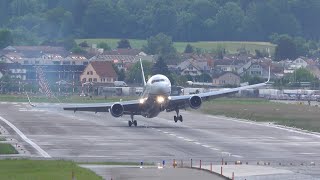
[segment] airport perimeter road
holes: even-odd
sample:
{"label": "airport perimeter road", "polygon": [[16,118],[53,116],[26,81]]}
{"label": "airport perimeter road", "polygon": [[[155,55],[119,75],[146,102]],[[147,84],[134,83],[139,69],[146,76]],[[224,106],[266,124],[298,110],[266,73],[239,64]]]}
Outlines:
{"label": "airport perimeter road", "polygon": [[[165,160],[167,164],[172,164],[172,159],[181,160],[190,164],[190,159],[194,159],[194,165],[198,164],[200,159],[205,163],[213,162],[215,164],[219,164],[222,158],[229,163],[234,163],[237,159],[250,165],[262,164],[270,162],[271,166],[292,171],[296,173],[310,175],[315,178],[320,178],[320,135],[301,132],[294,130],[286,129],[265,123],[258,123],[248,122],[232,119],[201,114],[195,111],[183,112],[184,122],[174,123],[173,118],[174,113],[162,113],[158,118],[148,119],[137,116],[138,127],[127,127],[129,117],[113,118],[109,113],[86,113],[82,112],[76,113],[63,111],[55,108],[46,109],[40,108],[33,109],[22,103],[2,103],[0,105],[0,116],[9,121],[27,137],[51,157],[70,159],[81,161],[130,161],[161,162]],[[27,143],[23,143],[34,156],[44,157],[44,153]],[[0,122],[11,134],[16,133],[1,120]],[[316,166],[310,166],[310,162],[315,162]],[[23,140],[15,135],[17,139]]]}

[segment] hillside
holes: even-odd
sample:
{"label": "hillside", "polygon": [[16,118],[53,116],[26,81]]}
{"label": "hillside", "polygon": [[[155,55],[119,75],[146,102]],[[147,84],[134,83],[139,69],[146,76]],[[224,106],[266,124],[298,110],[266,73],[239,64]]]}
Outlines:
{"label": "hillside", "polygon": [[[219,46],[220,46],[224,47],[227,51],[229,53],[236,53],[238,49],[243,48],[244,48],[252,54],[254,54],[255,49],[262,51],[266,50],[268,48],[270,49],[270,53],[273,54],[275,47],[275,45],[268,42],[259,42],[237,41],[199,41],[197,42],[174,42],[174,46],[179,52],[183,52],[185,48],[188,43],[197,48],[200,48],[209,52],[214,50],[215,49]],[[84,42],[82,41],[87,41],[88,44],[97,44],[101,42],[106,42],[113,49],[117,47],[117,42],[121,39],[77,39],[76,42],[79,43]],[[133,48],[141,49],[146,43],[146,40],[130,39],[129,40],[132,47]]]}

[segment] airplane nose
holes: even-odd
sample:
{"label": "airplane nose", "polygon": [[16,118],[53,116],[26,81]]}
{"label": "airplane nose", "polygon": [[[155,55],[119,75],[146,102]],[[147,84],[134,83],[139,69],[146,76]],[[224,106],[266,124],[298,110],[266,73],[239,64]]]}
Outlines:
{"label": "airplane nose", "polygon": [[155,94],[167,94],[168,92],[169,90],[170,92],[170,87],[165,83],[158,83],[152,86],[152,92]]}

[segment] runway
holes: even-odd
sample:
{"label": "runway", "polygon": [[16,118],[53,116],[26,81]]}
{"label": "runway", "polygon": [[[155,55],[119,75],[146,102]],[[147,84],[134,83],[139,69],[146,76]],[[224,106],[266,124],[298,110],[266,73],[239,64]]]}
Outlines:
{"label": "runway", "polygon": [[[32,108],[24,103],[2,103],[0,105],[0,116],[10,122],[16,127],[28,138],[36,144],[52,158],[61,158],[79,161],[109,161],[160,162],[164,160],[170,164],[175,159],[189,164],[191,157],[196,164],[201,158],[203,163],[209,163],[220,164],[222,157],[225,162],[233,163],[238,160],[253,165],[260,163],[270,163],[270,166],[289,170],[313,178],[320,178],[320,156],[319,152],[320,146],[320,135],[308,133],[267,123],[259,123],[201,114],[197,111],[182,111],[184,122],[174,123],[173,118],[174,113],[162,113],[158,118],[148,119],[138,116],[134,117],[138,122],[138,127],[127,127],[129,117],[114,118],[108,113],[80,113],[67,112],[53,107],[58,105],[37,104],[38,108]],[[1,125],[8,131],[9,135],[21,143],[28,151],[27,156],[43,158],[43,154],[26,142],[11,128],[0,120]],[[53,106],[50,108],[39,108],[44,106]],[[310,166],[313,161],[316,166]]]}

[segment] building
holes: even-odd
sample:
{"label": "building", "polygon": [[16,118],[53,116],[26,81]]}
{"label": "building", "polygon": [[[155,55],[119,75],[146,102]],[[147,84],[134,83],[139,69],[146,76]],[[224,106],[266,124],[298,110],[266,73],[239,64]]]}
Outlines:
{"label": "building", "polygon": [[86,67],[80,77],[81,82],[84,83],[88,82],[100,85],[103,84],[113,84],[117,79],[118,78],[116,73],[115,70],[114,70],[111,62],[98,61],[94,61],[89,64]]}
{"label": "building", "polygon": [[115,49],[117,50],[106,51],[101,54],[94,56],[89,59],[91,61],[108,61],[113,62],[113,63],[119,70],[122,69],[126,70],[135,63],[139,61],[139,59],[142,59],[144,61],[154,62],[156,58],[156,57],[152,55],[148,55],[138,49]]}
{"label": "building", "polygon": [[232,72],[221,72],[223,73],[215,74],[212,76],[213,80],[213,85],[216,86],[239,86],[240,84],[240,76]]}

